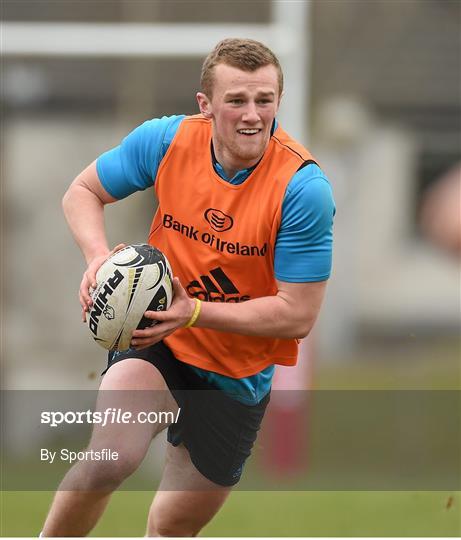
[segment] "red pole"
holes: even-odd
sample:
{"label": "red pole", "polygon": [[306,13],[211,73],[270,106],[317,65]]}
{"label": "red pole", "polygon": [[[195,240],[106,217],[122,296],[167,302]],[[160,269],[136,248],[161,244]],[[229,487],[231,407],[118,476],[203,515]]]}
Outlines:
{"label": "red pole", "polygon": [[272,396],[266,420],[264,424],[264,467],[267,475],[287,478],[295,476],[306,471],[308,463],[308,390],[312,388],[313,354],[313,341],[310,336],[301,342],[299,352],[297,365],[293,367],[277,366],[274,377]]}

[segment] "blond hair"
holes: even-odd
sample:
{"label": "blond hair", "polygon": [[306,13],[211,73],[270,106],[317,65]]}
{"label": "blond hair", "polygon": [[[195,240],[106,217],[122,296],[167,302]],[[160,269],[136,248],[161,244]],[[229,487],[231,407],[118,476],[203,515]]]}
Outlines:
{"label": "blond hair", "polygon": [[211,98],[214,79],[214,67],[219,64],[225,64],[239,69],[245,71],[251,72],[268,65],[272,65],[276,68],[278,76],[279,96],[283,93],[283,73],[278,59],[272,51],[263,44],[255,40],[247,39],[228,38],[219,42],[206,58],[203,64],[201,74],[201,91]]}

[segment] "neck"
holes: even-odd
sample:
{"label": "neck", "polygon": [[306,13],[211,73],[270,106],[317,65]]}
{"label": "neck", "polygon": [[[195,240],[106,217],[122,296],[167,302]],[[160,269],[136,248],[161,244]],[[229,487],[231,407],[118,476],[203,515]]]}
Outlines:
{"label": "neck", "polygon": [[220,147],[220,146],[213,137],[212,142],[212,151],[215,159],[221,166],[227,178],[231,179],[240,171],[244,169],[248,169],[254,166],[258,163],[262,156],[251,160],[242,160],[236,159],[225,149]]}

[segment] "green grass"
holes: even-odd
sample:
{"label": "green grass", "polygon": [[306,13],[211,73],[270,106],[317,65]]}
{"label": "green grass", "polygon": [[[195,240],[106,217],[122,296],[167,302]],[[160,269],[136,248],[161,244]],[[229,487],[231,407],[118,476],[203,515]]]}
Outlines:
{"label": "green grass", "polygon": [[[203,536],[453,536],[461,535],[461,518],[460,493],[435,492],[234,492],[223,509],[203,532]],[[52,496],[50,492],[3,492],[1,536],[38,536]],[[143,536],[145,532],[145,522],[152,495],[148,492],[119,492],[114,495],[107,511],[91,536]],[[451,497],[453,501],[448,509],[447,504]]]}
{"label": "green grass", "polygon": [[461,343],[458,337],[451,338],[429,339],[415,338],[410,336],[396,344],[379,345],[375,344],[364,347],[353,357],[343,357],[334,361],[330,359],[319,359],[315,361],[313,367],[314,375],[313,380],[314,388],[318,390],[363,390],[461,390]]}
{"label": "green grass", "polygon": [[[377,492],[331,491],[235,491],[222,510],[203,532],[203,536],[401,536],[461,536],[461,492],[435,491]],[[317,389],[419,389],[443,390],[460,388],[459,340],[446,341],[430,345],[413,343],[409,337],[408,343],[399,345],[395,351],[378,348],[353,360],[334,364],[316,363],[315,385]],[[23,492],[1,492],[0,513],[0,536],[38,536],[53,496],[51,492]],[[153,492],[137,491],[123,491],[115,494],[107,510],[92,536],[144,536],[145,523]]]}

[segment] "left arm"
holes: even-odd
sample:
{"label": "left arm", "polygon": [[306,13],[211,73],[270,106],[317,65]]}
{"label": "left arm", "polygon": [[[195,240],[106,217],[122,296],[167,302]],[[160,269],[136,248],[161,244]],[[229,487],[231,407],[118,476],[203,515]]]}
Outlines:
{"label": "left arm", "polygon": [[308,335],[317,318],[325,292],[327,281],[312,283],[292,283],[277,281],[278,291],[276,295],[257,298],[245,302],[230,304],[211,302],[203,303],[198,321],[195,326],[253,336],[271,337],[284,339],[303,338]]}
{"label": "left arm", "polygon": [[[257,298],[240,303],[202,302],[200,315],[194,327],[198,327],[253,336],[268,337],[284,339],[303,338],[307,336],[314,324],[319,312],[326,288],[327,281],[307,283],[292,283],[277,281],[278,291],[276,295]],[[142,330],[134,330],[132,345],[138,348],[145,348],[163,339],[177,329],[183,327],[190,319],[195,307],[195,301],[189,297],[177,278],[174,279],[174,300],[170,308],[164,312],[147,311],[145,316],[162,324]]]}

